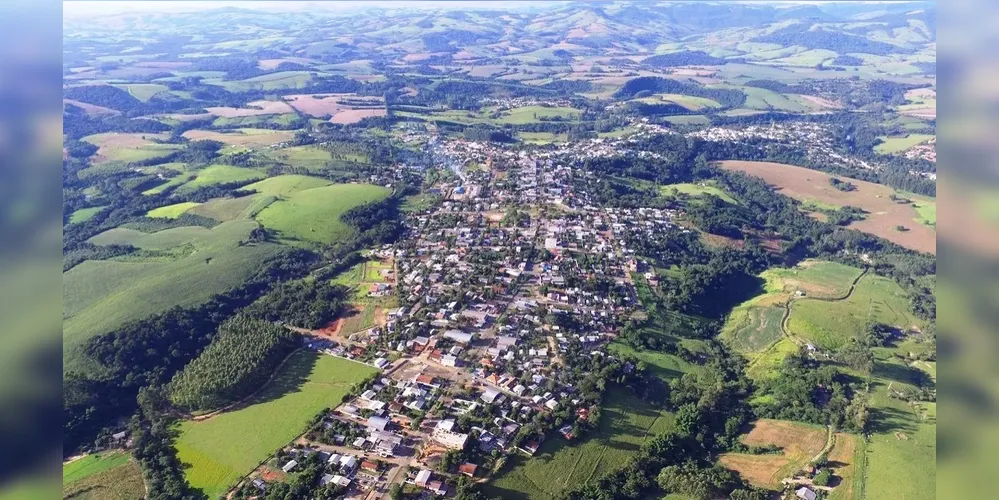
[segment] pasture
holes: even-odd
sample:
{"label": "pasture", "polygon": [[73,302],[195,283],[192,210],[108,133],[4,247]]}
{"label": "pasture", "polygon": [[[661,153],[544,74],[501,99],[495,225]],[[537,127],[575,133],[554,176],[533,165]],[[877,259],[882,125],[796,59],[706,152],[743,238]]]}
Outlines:
{"label": "pasture", "polygon": [[269,195],[250,195],[237,198],[224,198],[214,199],[199,205],[189,210],[193,214],[211,218],[220,221],[226,221],[252,218],[261,210],[274,201],[276,197]]}
{"label": "pasture", "polygon": [[879,138],[883,141],[874,148],[877,153],[884,154],[895,154],[903,152],[919,144],[926,142],[935,137],[936,135],[911,133],[903,136],[888,137],[884,136]]}
{"label": "pasture", "polygon": [[189,130],[183,133],[183,137],[193,140],[213,140],[221,142],[229,146],[244,147],[259,147],[272,146],[281,143],[291,141],[294,137],[294,133],[290,131],[264,129],[242,128],[237,130],[223,132],[204,130]]}
{"label": "pasture", "polygon": [[646,439],[664,432],[671,427],[673,419],[672,414],[655,408],[648,403],[634,396],[626,388],[610,387],[605,394],[599,426],[591,435],[571,441],[566,441],[560,436],[550,436],[542,445],[535,456],[529,458],[520,454],[511,456],[505,466],[484,488],[486,495],[518,500],[531,499],[555,499],[564,491],[623,466],[629,458],[636,454]]}
{"label": "pasture", "polygon": [[195,202],[182,202],[153,209],[147,212],[146,216],[155,218],[157,217],[164,218],[175,219],[184,213],[202,204]]}
{"label": "pasture", "polygon": [[332,161],[332,154],[328,151],[315,146],[293,146],[272,151],[267,156],[275,161],[297,167],[306,169],[310,172],[317,172]]}
{"label": "pasture", "polygon": [[[920,215],[909,203],[895,203],[889,198],[895,191],[886,186],[854,179],[848,180],[858,188],[848,192],[839,191],[829,184],[830,175],[806,168],[776,163],[745,161],[722,161],[721,168],[739,171],[763,178],[767,183],[773,185],[780,193],[803,202],[811,200],[838,207],[850,205],[869,211],[865,219],[851,223],[848,227],[879,236],[902,246],[921,252],[936,253],[936,233],[932,227],[912,222]],[[896,225],[906,226],[907,231],[896,231]]]}
{"label": "pasture", "polygon": [[244,186],[242,190],[252,191],[271,196],[286,197],[300,191],[332,185],[330,181],[320,178],[303,175],[282,175],[269,178]]}
{"label": "pasture", "polygon": [[821,348],[835,350],[844,344],[852,337],[864,331],[869,323],[876,322],[888,324],[906,331],[913,327],[921,327],[923,322],[909,312],[909,299],[904,290],[891,279],[867,273],[858,283],[853,293],[846,300],[828,301],[804,299],[793,301],[787,327],[791,334],[808,340]]}
{"label": "pasture", "polygon": [[231,81],[214,80],[206,82],[222,86],[232,92],[240,92],[252,90],[272,90],[301,88],[307,86],[313,79],[313,73],[308,71],[284,71],[257,76],[245,80]]}
{"label": "pasture", "polygon": [[134,97],[139,100],[145,102],[150,100],[155,95],[161,92],[165,92],[169,91],[167,86],[159,84],[145,84],[137,83],[135,84],[116,84],[114,86],[125,90]]}
{"label": "pasture", "polygon": [[143,192],[143,194],[154,194],[163,192],[169,189],[174,189],[181,193],[205,186],[219,184],[250,181],[265,177],[264,171],[228,165],[210,165],[202,169],[183,172],[164,183]]}
{"label": "pasture", "polygon": [[240,478],[251,471],[270,456],[276,449],[287,444],[304,431],[307,424],[322,409],[335,407],[354,386],[379,372],[372,367],[345,359],[322,355],[312,351],[300,350],[291,355],[274,377],[261,391],[239,407],[202,421],[184,421],[178,427],[179,435],[175,443],[179,458],[185,467],[185,474],[192,487],[200,489],[210,498],[218,498]]}
{"label": "pasture", "polygon": [[63,497],[78,500],[132,500],[145,496],[145,487],[141,469],[126,452],[105,452],[100,454],[90,455],[64,465],[63,470]]}
{"label": "pasture", "polygon": [[780,480],[791,475],[809,463],[825,447],[827,440],[827,430],[821,426],[796,422],[767,419],[761,419],[754,423],[751,430],[740,440],[745,444],[751,446],[776,445],[782,448],[782,453],[759,455],[736,453],[727,453],[720,456],[719,463],[723,466],[739,473],[741,477],[756,486],[772,489],[780,490]]}
{"label": "pasture", "polygon": [[107,205],[102,206],[90,207],[77,210],[72,213],[69,218],[69,223],[81,223],[85,222],[107,207]]}
{"label": "pasture", "polygon": [[608,346],[608,352],[618,356],[629,356],[646,363],[649,370],[663,380],[668,381],[681,376],[685,373],[701,370],[701,368],[675,355],[652,350],[636,349],[621,339],[617,339]]}
{"label": "pasture", "polygon": [[239,244],[248,240],[250,232],[260,226],[250,219],[223,223],[212,229],[200,227],[181,227],[149,234],[119,227],[96,236],[89,241],[98,245],[129,244],[155,253],[147,258],[129,256],[114,260],[85,261],[63,274],[64,359],[67,369],[85,368],[80,348],[89,337],[110,331],[130,321],[139,320],[175,306],[192,306],[202,303],[212,296],[240,285],[254,273],[265,260],[277,254],[282,247],[272,243]]}
{"label": "pasture", "polygon": [[353,231],[351,227],[341,221],[340,216],[346,211],[357,206],[383,199],[390,194],[390,190],[384,187],[364,184],[336,184],[297,191],[272,203],[257,214],[256,219],[266,228],[276,231],[281,239],[291,242],[310,244],[324,244]]}
{"label": "pasture", "polygon": [[728,194],[711,183],[684,183],[665,185],[660,187],[661,194],[676,197],[679,195],[684,195],[690,197],[699,197],[708,194],[716,196],[729,203],[737,204],[737,201]]}
{"label": "pasture", "polygon": [[99,147],[92,162],[98,164],[111,161],[122,162],[130,162],[143,161],[167,156],[181,148],[179,144],[170,144],[154,142],[158,140],[164,140],[168,138],[166,134],[146,133],[123,133],[110,132],[86,136],[82,140]]}

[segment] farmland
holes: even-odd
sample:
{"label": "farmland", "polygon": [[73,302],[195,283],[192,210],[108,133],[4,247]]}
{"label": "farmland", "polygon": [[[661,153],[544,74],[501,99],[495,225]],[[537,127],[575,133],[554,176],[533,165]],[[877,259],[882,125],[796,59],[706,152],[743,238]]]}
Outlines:
{"label": "farmland", "polygon": [[203,130],[191,130],[184,132],[183,136],[191,140],[215,140],[231,146],[252,147],[262,147],[290,141],[293,137],[293,133],[288,131],[263,129],[244,128],[228,132],[222,132]]}
{"label": "farmland", "polygon": [[362,97],[351,94],[317,94],[311,95],[298,94],[285,96],[285,98],[292,108],[302,113],[316,117],[330,116],[333,123],[344,124],[356,123],[367,117],[383,117],[387,114],[383,98],[366,96]]}
{"label": "farmland", "polygon": [[69,219],[69,223],[81,223],[85,222],[104,209],[108,206],[97,206],[77,210],[72,213]]}
{"label": "farmland", "polygon": [[[777,187],[781,193],[800,201],[813,200],[838,207],[855,206],[869,212],[865,219],[851,223],[848,227],[879,236],[905,247],[922,252],[936,253],[936,232],[926,225],[912,223],[920,215],[910,204],[893,202],[890,196],[895,193],[890,187],[853,179],[849,181],[856,186],[856,190],[847,192],[837,190],[829,184],[830,175],[806,168],[776,163],[745,161],[723,161],[720,166],[726,169],[740,171],[763,178],[766,182]],[[896,225],[903,225],[907,231],[896,231]]]}
{"label": "farmland", "polygon": [[180,192],[190,191],[199,187],[218,184],[250,181],[263,178],[265,174],[261,171],[249,168],[245,168],[228,165],[210,165],[199,170],[186,171],[157,186],[145,191],[144,194],[153,194],[160,193],[172,188]]}
{"label": "farmland", "polygon": [[904,136],[888,137],[881,137],[882,142],[875,147],[875,151],[882,154],[894,154],[903,152],[919,144],[926,142],[935,137],[935,135],[921,134],[912,133]]}
{"label": "farmland", "polygon": [[568,442],[560,437],[552,437],[545,441],[534,457],[526,458],[520,455],[512,456],[497,477],[491,481],[486,489],[487,495],[515,499],[553,499],[567,489],[611,471],[626,463],[627,459],[636,454],[646,439],[668,430],[672,422],[672,414],[660,411],[622,389],[610,390],[606,394],[599,427],[594,435],[575,441]]}
{"label": "farmland", "polygon": [[311,351],[298,351],[289,358],[271,381],[253,398],[238,408],[201,421],[184,421],[179,426],[179,436],[175,444],[189,482],[195,488],[201,489],[211,498],[217,498],[234,482],[257,466],[279,447],[285,445],[303,431],[306,424],[323,408],[336,406],[352,387],[378,372],[372,367],[344,359],[321,355]]}
{"label": "farmland", "polygon": [[245,108],[223,107],[207,107],[206,110],[213,115],[224,118],[231,118],[280,114],[294,113],[294,109],[286,103],[281,101],[271,101],[261,100],[248,103]]}
{"label": "farmland", "polygon": [[148,217],[157,217],[175,219],[184,213],[200,205],[200,203],[192,202],[184,202],[171,205],[160,207],[149,211],[146,215]]}
{"label": "farmland", "polygon": [[256,219],[266,228],[277,231],[283,240],[308,244],[317,243],[329,243],[339,236],[349,233],[352,229],[340,220],[340,215],[350,208],[382,199],[390,194],[388,189],[378,186],[359,184],[338,184],[302,190],[290,194],[285,198],[279,199],[257,214]]}
{"label": "farmland", "polygon": [[234,198],[223,198],[211,200],[190,209],[190,213],[214,219],[220,221],[226,221],[251,218],[277,198],[270,195],[251,195]]}
{"label": "farmland", "polygon": [[716,196],[729,203],[737,203],[735,199],[714,185],[706,183],[681,183],[662,186],[660,189],[663,194],[673,196],[680,194],[692,197],[697,197],[708,194]]}
{"label": "farmland", "polygon": [[167,156],[180,149],[180,145],[160,143],[153,141],[166,139],[167,135],[149,134],[134,134],[109,132],[84,137],[83,141],[96,145],[98,148],[94,164],[113,161],[120,162],[133,162],[153,159]]}
{"label": "farmland", "polygon": [[244,220],[223,223],[212,229],[197,227],[181,227],[148,234],[120,227],[98,235],[91,240],[96,244],[130,244],[139,248],[162,253],[163,257],[125,258],[121,260],[85,261],[64,274],[64,350],[67,368],[79,368],[78,349],[89,337],[110,331],[129,321],[141,319],[176,306],[189,306],[201,303],[216,294],[242,284],[268,258],[277,254],[281,246],[271,243],[238,244],[247,239],[251,231],[258,226],[255,221]]}
{"label": "farmland", "polygon": [[743,443],[750,446],[777,445],[782,448],[782,452],[778,454],[753,455],[749,454],[729,453],[722,455],[719,461],[724,467],[737,471],[745,479],[757,486],[780,490],[780,480],[791,475],[809,463],[826,446],[827,430],[820,426],[780,420],[761,419],[753,424],[752,430],[741,439]]}
{"label": "farmland", "polygon": [[78,459],[63,466],[63,497],[84,500],[133,500],[141,497],[146,493],[141,468],[131,458],[126,452],[103,452]]}

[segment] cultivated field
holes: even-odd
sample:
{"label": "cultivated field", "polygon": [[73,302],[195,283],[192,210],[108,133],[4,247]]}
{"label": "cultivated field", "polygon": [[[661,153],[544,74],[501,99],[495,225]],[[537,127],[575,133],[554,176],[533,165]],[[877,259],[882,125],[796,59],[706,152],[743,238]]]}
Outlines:
{"label": "cultivated field", "polygon": [[245,474],[249,473],[278,448],[287,444],[302,432],[309,421],[322,409],[336,407],[353,386],[377,373],[376,369],[360,363],[303,350],[295,353],[284,364],[273,380],[255,397],[240,407],[202,421],[187,421],[179,424],[179,436],[175,444],[179,458],[185,466],[185,475],[192,486],[202,490],[211,498],[217,498]]}
{"label": "cultivated field", "polygon": [[131,458],[126,452],[105,452],[80,458],[63,466],[63,497],[78,500],[133,500],[142,497],[145,493],[145,488],[140,467]]}
{"label": "cultivated field", "polygon": [[903,152],[915,146],[933,139],[935,135],[911,133],[903,136],[891,137],[881,137],[883,142],[874,148],[876,152],[883,154],[894,154]]}
{"label": "cultivated field", "polygon": [[223,132],[203,130],[191,130],[184,132],[183,136],[191,140],[201,140],[206,139],[219,141],[231,146],[258,147],[271,146],[280,143],[291,141],[294,137],[294,133],[290,131],[261,129],[244,128],[229,132]]}
{"label": "cultivated field", "polygon": [[696,197],[707,194],[716,196],[727,202],[735,204],[736,200],[719,188],[709,183],[680,183],[661,186],[660,191],[665,195],[675,196],[678,194],[683,194],[692,197]]}
{"label": "cultivated field", "polygon": [[384,101],[381,97],[365,96],[359,96],[352,94],[299,94],[284,96],[290,106],[303,113],[317,117],[331,116],[331,122],[342,124],[356,123],[365,118],[387,116]]}
{"label": "cultivated field", "polygon": [[258,100],[248,103],[245,108],[221,107],[212,107],[204,108],[210,113],[216,116],[228,118],[280,114],[294,113],[295,110],[285,102],[279,101]]}
{"label": "cultivated field", "polygon": [[[761,178],[778,189],[783,194],[801,201],[813,200],[830,205],[859,207],[869,212],[864,220],[851,223],[848,227],[876,235],[910,249],[936,254],[936,234],[933,228],[913,222],[920,215],[910,204],[896,203],[888,197],[895,193],[890,187],[853,179],[848,180],[857,186],[856,190],[848,192],[839,191],[829,184],[830,175],[806,168],[776,163],[745,161],[725,161],[720,164],[725,169],[741,171]],[[901,232],[895,228],[900,225],[907,229]]]}
{"label": "cultivated field", "polygon": [[300,191],[332,185],[330,181],[320,178],[302,175],[283,175],[268,178],[263,180],[243,187],[242,190],[253,191],[267,195],[285,197]]}
{"label": "cultivated field", "polygon": [[85,222],[104,209],[108,206],[98,206],[96,207],[92,207],[80,209],[75,211],[70,215],[69,222],[72,223],[80,223]]}
{"label": "cultivated field", "polygon": [[176,306],[192,306],[203,302],[212,296],[242,284],[266,259],[275,255],[282,247],[272,243],[238,244],[248,240],[250,232],[259,225],[254,221],[242,220],[223,223],[212,229],[197,227],[181,227],[149,234],[124,228],[117,228],[96,236],[89,241],[99,245],[128,244],[157,253],[147,258],[134,257],[103,261],[86,261],[64,273],[64,359],[67,369],[85,368],[78,350],[88,338],[118,328],[127,322],[141,319]]}
{"label": "cultivated field", "polygon": [[170,179],[166,182],[143,192],[145,194],[153,194],[160,193],[170,188],[175,188],[177,192],[189,191],[199,187],[217,184],[249,181],[262,178],[266,175],[260,170],[249,168],[237,167],[229,165],[211,165],[199,170],[187,171]]}
{"label": "cultivated field", "polygon": [[741,439],[743,443],[751,446],[776,445],[782,448],[782,453],[776,454],[757,455],[734,453],[723,454],[718,461],[724,466],[737,472],[745,479],[754,485],[767,488],[780,490],[780,480],[791,475],[809,463],[825,446],[827,439],[827,430],[820,426],[795,422],[766,419],[761,419],[753,424],[752,430]]}
{"label": "cultivated field", "polygon": [[487,495],[517,500],[526,499],[554,499],[564,491],[623,466],[629,458],[636,454],[645,440],[668,430],[673,420],[672,414],[658,410],[634,396],[627,389],[611,387],[606,393],[599,426],[594,435],[578,440],[568,442],[560,437],[548,437],[534,457],[528,458],[521,455],[511,456],[505,467],[485,488]]}
{"label": "cultivated field", "polygon": [[156,218],[156,217],[163,218],[175,219],[184,213],[202,204],[195,202],[183,202],[157,208],[149,211],[145,216]]}
{"label": "cultivated field", "polygon": [[211,218],[220,221],[226,221],[252,218],[261,210],[274,201],[276,197],[269,195],[251,195],[237,198],[223,198],[211,200],[189,210],[193,214]]}
{"label": "cultivated field", "polygon": [[294,146],[271,151],[268,155],[268,157],[278,162],[290,165],[294,167],[304,168],[311,172],[317,172],[332,161],[332,155],[329,151],[313,146]]}
{"label": "cultivated field", "polygon": [[323,244],[331,242],[339,236],[348,234],[352,229],[340,220],[340,215],[349,209],[369,202],[378,201],[388,196],[391,192],[384,187],[364,184],[337,184],[298,191],[276,201],[256,215],[256,219],[265,227],[276,231],[283,240],[310,244],[315,243]]}
{"label": "cultivated field", "polygon": [[99,147],[93,160],[94,164],[112,161],[127,162],[142,161],[166,156],[182,148],[177,144],[166,144],[156,143],[153,139],[165,140],[169,137],[165,134],[145,133],[122,133],[111,132],[86,136],[83,140]]}

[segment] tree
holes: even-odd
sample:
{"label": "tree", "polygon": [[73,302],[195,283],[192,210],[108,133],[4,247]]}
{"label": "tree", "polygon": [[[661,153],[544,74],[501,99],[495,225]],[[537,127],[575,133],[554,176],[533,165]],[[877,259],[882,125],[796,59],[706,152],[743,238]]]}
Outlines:
{"label": "tree", "polygon": [[832,474],[829,468],[823,468],[813,479],[813,484],[820,486],[828,486],[832,478]]}
{"label": "tree", "polygon": [[400,484],[396,483],[391,486],[389,490],[389,495],[392,500],[400,500],[404,497],[402,488]]}
{"label": "tree", "polygon": [[873,353],[869,347],[861,342],[851,341],[842,347],[837,353],[837,359],[855,370],[868,374],[872,372],[875,360]]}

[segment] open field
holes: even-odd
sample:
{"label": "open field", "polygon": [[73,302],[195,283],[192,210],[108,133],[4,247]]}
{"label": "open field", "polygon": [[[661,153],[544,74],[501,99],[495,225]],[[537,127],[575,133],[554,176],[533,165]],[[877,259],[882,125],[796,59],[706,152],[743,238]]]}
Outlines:
{"label": "open field", "polygon": [[748,306],[735,308],[727,319],[722,335],[736,351],[747,353],[755,353],[765,349],[782,336],[780,325],[784,312],[783,308],[771,306],[765,307]]}
{"label": "open field", "polygon": [[[840,207],[848,205],[861,208],[869,212],[865,219],[851,223],[848,227],[879,236],[905,247],[922,252],[936,253],[936,233],[931,227],[913,222],[920,214],[909,204],[893,202],[889,197],[895,192],[890,187],[864,181],[849,179],[858,189],[848,192],[839,191],[829,184],[830,175],[806,168],[776,163],[745,161],[722,161],[721,166],[726,169],[740,171],[763,178],[767,183],[775,186],[781,193],[801,201],[813,200]],[[906,231],[897,231],[897,225],[905,226]]]}
{"label": "open field", "polygon": [[704,183],[680,183],[661,186],[660,191],[665,195],[674,195],[674,191],[678,194],[684,194],[692,197],[696,197],[707,194],[716,196],[727,202],[735,204],[736,200],[722,190],[712,184]]}
{"label": "open field", "polygon": [[237,480],[248,473],[280,447],[291,441],[303,431],[307,423],[322,409],[337,406],[354,385],[376,374],[377,370],[369,366],[348,360],[319,354],[312,351],[301,350],[291,355],[271,382],[254,398],[240,407],[202,421],[185,421],[178,426],[179,436],[175,444],[179,458],[186,468],[185,475],[192,486],[202,490],[211,498],[217,498]]}
{"label": "open field", "polygon": [[926,142],[935,137],[935,135],[925,134],[920,134],[912,133],[904,136],[896,137],[881,137],[883,142],[874,148],[876,152],[883,154],[894,154],[903,152],[919,144]]}
{"label": "open field", "polygon": [[330,152],[315,146],[294,146],[271,151],[267,156],[273,160],[293,166],[307,169],[310,172],[317,172],[333,160]]}
{"label": "open field", "polygon": [[157,84],[127,84],[113,85],[124,90],[125,90],[134,97],[139,100],[144,102],[149,100],[155,95],[161,92],[165,92],[169,91],[168,86]]}
{"label": "open field", "polygon": [[777,376],[779,369],[785,358],[799,351],[799,346],[792,341],[785,337],[780,339],[766,350],[761,352],[752,359],[752,363],[747,368],[746,372],[748,377],[756,381],[762,381],[768,379],[772,379]]}
{"label": "open field", "polygon": [[70,216],[69,223],[80,223],[85,222],[104,209],[108,206],[97,206],[93,207],[85,208],[74,211]]}
{"label": "open field", "polygon": [[383,117],[387,114],[383,98],[371,96],[358,96],[354,94],[301,94],[299,95],[289,95],[284,97],[290,106],[296,110],[305,114],[317,117],[331,116],[330,122],[344,124],[356,123],[367,117]]}
{"label": "open field", "polygon": [[809,340],[819,347],[832,350],[839,348],[852,337],[860,333],[872,322],[879,322],[894,326],[906,331],[913,327],[921,327],[923,323],[909,312],[909,299],[904,290],[895,282],[887,278],[869,274],[861,278],[852,294],[845,300],[829,302],[825,301],[804,299],[793,301],[787,327],[793,335]]}
{"label": "open field", "polygon": [[243,80],[233,81],[211,80],[205,82],[210,83],[225,87],[228,91],[238,92],[252,90],[272,90],[301,88],[307,86],[312,80],[312,72],[306,71],[284,71],[257,76]]}
{"label": "open field", "polygon": [[238,244],[247,240],[251,231],[260,226],[250,219],[223,223],[212,229],[197,227],[181,227],[149,234],[120,227],[96,236],[90,240],[95,244],[130,244],[143,249],[165,253],[163,257],[140,258],[124,257],[119,260],[85,261],[63,274],[64,292],[64,359],[67,369],[82,368],[79,349],[88,338],[118,328],[127,322],[141,319],[176,306],[192,306],[203,302],[215,294],[223,292],[241,284],[254,273],[266,259],[277,254],[282,247],[272,243]]}
{"label": "open field", "polygon": [[143,194],[154,194],[162,192],[170,188],[174,188],[179,192],[189,191],[204,186],[218,184],[249,181],[265,177],[264,173],[259,170],[228,165],[211,165],[202,169],[183,173],[172,178],[166,182],[143,192]]}
{"label": "open field", "polygon": [[92,162],[96,164],[110,161],[127,162],[142,161],[167,156],[181,148],[179,144],[165,144],[154,142],[153,139],[167,140],[167,134],[143,133],[122,133],[111,132],[91,135],[81,139],[99,147]]}
{"label": "open field", "polygon": [[242,128],[234,131],[224,132],[201,130],[191,130],[184,132],[183,136],[191,140],[215,140],[231,146],[258,147],[271,146],[280,143],[287,142],[293,139],[294,133],[290,131],[262,129]]}
{"label": "open field", "polygon": [[277,231],[280,237],[286,240],[310,243],[328,243],[341,235],[349,233],[352,229],[340,220],[340,215],[349,209],[369,202],[378,201],[388,196],[391,192],[383,187],[364,184],[337,184],[298,191],[272,203],[255,217],[264,227]]}
{"label": "open field", "polygon": [[723,107],[718,102],[711,99],[680,94],[658,94],[645,98],[640,98],[636,100],[648,103],[674,103],[692,111],[699,111],[706,108],[716,108]]}
{"label": "open field", "polygon": [[750,454],[730,453],[723,454],[719,460],[721,465],[737,472],[745,479],[756,486],[780,490],[780,480],[791,475],[806,465],[824,448],[827,438],[827,430],[820,426],[795,422],[767,419],[761,419],[754,423],[751,431],[741,439],[743,443],[751,446],[776,445],[782,448],[782,454],[754,455]]}
{"label": "open field", "polygon": [[117,110],[69,99],[63,99],[64,106],[69,105],[75,106],[83,110],[88,115],[94,116],[107,115],[119,115],[122,113]]}
{"label": "open field", "polygon": [[860,436],[840,432],[834,435],[835,443],[828,456],[828,463],[833,473],[839,480],[834,489],[827,497],[831,500],[852,500],[858,497],[863,486],[857,483],[863,480],[863,470],[866,464],[866,444]]}
{"label": "open field", "polygon": [[609,345],[608,351],[616,355],[632,357],[647,364],[649,370],[665,381],[680,377],[685,373],[697,371],[701,368],[675,355],[652,350],[636,349],[622,340],[618,339]]}
{"label": "open field", "polygon": [[281,101],[274,101],[261,100],[248,103],[245,108],[223,107],[211,107],[205,108],[210,114],[220,117],[229,118],[253,116],[294,113],[294,109],[286,103]]}
{"label": "open field", "polygon": [[160,207],[149,211],[146,215],[148,217],[157,217],[175,219],[184,213],[202,204],[193,202],[183,202],[176,204]]}
{"label": "open field", "polygon": [[485,488],[486,494],[491,497],[496,496],[508,499],[553,499],[565,490],[607,473],[625,464],[627,460],[638,452],[642,444],[647,438],[665,432],[672,424],[672,414],[658,410],[634,396],[625,388],[607,388],[599,426],[593,435],[568,442],[561,437],[548,437],[534,457],[528,458],[522,455],[511,456],[504,468]]}
{"label": "open field", "polygon": [[106,452],[99,455],[91,455],[65,465],[63,469],[63,498],[71,498],[75,500],[134,500],[144,496],[145,488],[141,470],[138,464],[134,462],[128,454],[123,452]]}
{"label": "open field", "polygon": [[268,178],[245,186],[241,189],[249,191],[256,191],[262,194],[274,196],[286,197],[300,191],[332,185],[330,181],[320,178],[302,175],[282,175]]}
{"label": "open field", "polygon": [[251,218],[277,198],[271,195],[251,195],[237,198],[223,198],[211,200],[190,209],[190,213],[207,217],[220,221],[226,221]]}

